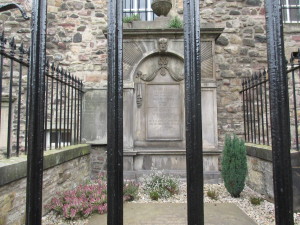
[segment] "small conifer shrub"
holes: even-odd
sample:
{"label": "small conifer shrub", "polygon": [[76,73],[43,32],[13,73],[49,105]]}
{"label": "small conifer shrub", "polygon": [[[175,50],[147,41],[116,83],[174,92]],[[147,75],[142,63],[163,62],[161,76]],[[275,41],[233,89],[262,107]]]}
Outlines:
{"label": "small conifer shrub", "polygon": [[246,150],[245,145],[243,140],[241,140],[236,136],[230,137],[228,134],[225,139],[225,144],[223,152],[222,163],[222,172],[221,172],[224,182],[225,187],[232,197],[240,197],[240,194],[243,190],[245,185],[245,181],[247,173],[247,167]]}

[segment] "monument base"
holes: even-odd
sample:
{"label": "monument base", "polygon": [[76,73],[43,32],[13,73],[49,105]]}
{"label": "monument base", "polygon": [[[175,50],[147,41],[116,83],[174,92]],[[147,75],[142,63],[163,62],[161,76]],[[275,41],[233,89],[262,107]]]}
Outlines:
{"label": "monument base", "polygon": [[[179,149],[172,150],[168,149],[160,150],[162,149],[140,149],[136,151],[124,151],[124,179],[133,179],[137,180],[143,176],[149,174],[153,173],[155,170],[162,171],[166,174],[170,174],[178,177],[183,180],[187,179],[186,178],[186,157],[185,150]],[[204,183],[217,183],[221,182],[221,178],[219,168],[219,160],[220,152],[216,151],[203,151],[203,163]]]}

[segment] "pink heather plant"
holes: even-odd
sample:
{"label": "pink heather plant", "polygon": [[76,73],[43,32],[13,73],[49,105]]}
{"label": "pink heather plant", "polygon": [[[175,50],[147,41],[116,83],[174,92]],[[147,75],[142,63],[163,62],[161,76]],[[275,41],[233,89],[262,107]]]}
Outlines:
{"label": "pink heather plant", "polygon": [[[45,206],[46,209],[51,210],[62,216],[66,219],[73,220],[82,217],[87,217],[93,213],[103,214],[107,212],[107,189],[106,176],[100,175],[100,179],[98,179],[96,183],[84,185],[81,185],[76,188],[72,190],[65,191],[61,193],[57,193],[58,196],[51,199],[50,203]],[[131,201],[137,198],[139,185],[132,181],[125,181],[123,189],[124,201]]]}
{"label": "pink heather plant", "polygon": [[93,213],[97,213],[102,214],[107,212],[107,187],[106,183],[103,179],[99,179],[96,184],[79,185],[75,190],[69,190],[62,193],[57,193],[58,197],[52,198],[50,203],[45,206],[46,209],[52,210],[56,212],[57,214],[61,215],[66,219],[74,220],[80,217],[87,217]]}

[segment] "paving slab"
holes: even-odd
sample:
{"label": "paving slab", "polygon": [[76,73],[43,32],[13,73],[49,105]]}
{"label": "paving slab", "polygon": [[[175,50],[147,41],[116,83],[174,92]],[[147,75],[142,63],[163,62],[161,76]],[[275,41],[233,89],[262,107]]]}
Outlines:
{"label": "paving slab", "polygon": [[[181,203],[124,203],[124,225],[187,225],[187,204]],[[221,204],[206,203],[204,208],[205,214],[205,225],[257,225],[252,219],[243,212],[240,208],[233,204],[229,203],[219,203]],[[107,215],[105,214],[103,215],[94,215],[89,221],[88,225],[107,225]]]}

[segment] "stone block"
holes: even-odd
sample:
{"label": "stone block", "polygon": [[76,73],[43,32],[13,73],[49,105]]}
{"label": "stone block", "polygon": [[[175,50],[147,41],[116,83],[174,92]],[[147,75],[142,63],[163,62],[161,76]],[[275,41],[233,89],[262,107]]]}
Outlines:
{"label": "stone block", "polygon": [[82,137],[87,143],[100,144],[106,143],[107,135],[107,96],[105,88],[104,90],[89,90],[84,94],[83,103],[83,120]]}
{"label": "stone block", "polygon": [[227,46],[229,43],[228,39],[224,36],[221,36],[217,39],[216,44],[223,46]]}
{"label": "stone block", "polygon": [[73,41],[74,43],[78,43],[82,42],[82,34],[78,33],[76,33],[73,37]]}
{"label": "stone block", "polygon": [[243,39],[243,45],[251,47],[255,47],[255,44],[253,39]]}
{"label": "stone block", "polygon": [[261,0],[246,0],[246,4],[252,6],[260,6],[261,4]]}

